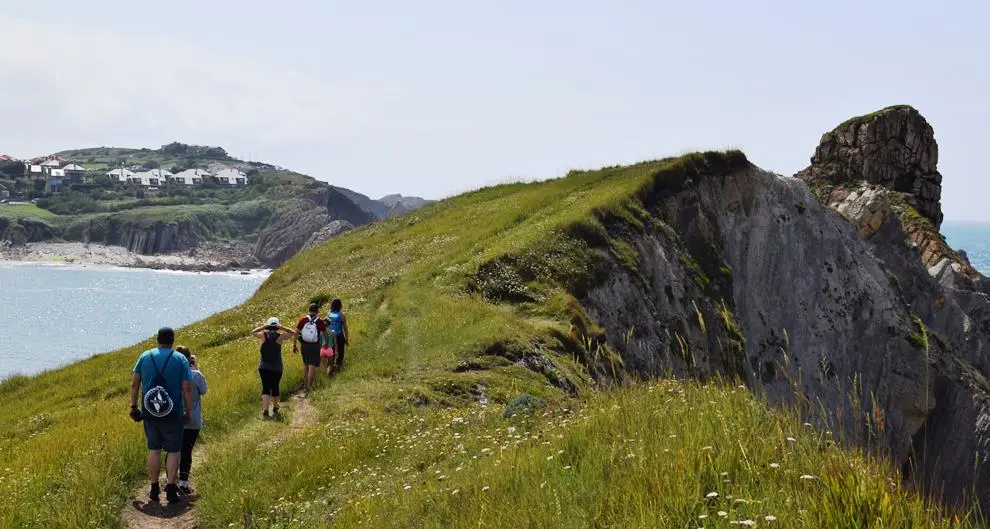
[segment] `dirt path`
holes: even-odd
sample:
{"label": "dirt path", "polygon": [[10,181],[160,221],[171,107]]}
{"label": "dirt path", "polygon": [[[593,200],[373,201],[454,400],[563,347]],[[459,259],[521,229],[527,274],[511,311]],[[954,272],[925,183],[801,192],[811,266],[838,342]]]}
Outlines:
{"label": "dirt path", "polygon": [[199,497],[196,491],[195,477],[197,468],[202,465],[205,459],[205,451],[202,444],[193,449],[193,469],[191,473],[190,486],[195,493],[189,496],[183,496],[183,501],[175,505],[169,504],[165,498],[164,486],[162,486],[160,503],[151,502],[148,496],[150,486],[145,479],[132,494],[131,500],[124,509],[121,515],[123,526],[129,529],[194,529],[198,527],[195,514],[195,504]]}
{"label": "dirt path", "polygon": [[[197,469],[201,467],[206,459],[206,451],[203,444],[198,444],[193,453],[193,470],[191,474],[190,485],[194,492],[191,496],[184,496],[183,501],[175,505],[171,505],[165,500],[164,486],[162,490],[160,503],[151,502],[148,497],[149,485],[144,479],[132,494],[131,499],[120,515],[124,527],[130,529],[198,529],[195,508],[198,497],[195,478]],[[290,397],[286,411],[290,412],[288,429],[282,429],[273,437],[273,441],[282,441],[296,430],[303,429],[312,424],[317,418],[317,409],[310,404],[309,399],[299,394]]]}

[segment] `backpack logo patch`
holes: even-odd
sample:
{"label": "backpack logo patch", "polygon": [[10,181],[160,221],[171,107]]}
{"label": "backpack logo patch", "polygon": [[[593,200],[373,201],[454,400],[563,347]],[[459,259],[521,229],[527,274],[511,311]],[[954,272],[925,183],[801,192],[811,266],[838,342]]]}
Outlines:
{"label": "backpack logo patch", "polygon": [[155,417],[160,418],[166,417],[172,412],[174,405],[171,397],[165,388],[159,385],[153,387],[145,394],[143,402],[143,408],[145,412]]}

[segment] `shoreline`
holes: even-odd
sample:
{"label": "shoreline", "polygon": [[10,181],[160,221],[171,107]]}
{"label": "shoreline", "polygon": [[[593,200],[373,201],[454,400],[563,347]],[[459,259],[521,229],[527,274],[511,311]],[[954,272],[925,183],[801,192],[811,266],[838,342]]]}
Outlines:
{"label": "shoreline", "polygon": [[143,255],[132,252],[123,247],[98,244],[89,244],[77,242],[37,242],[15,247],[9,246],[0,246],[0,263],[32,265],[112,267],[116,268],[205,273],[216,272],[238,273],[245,275],[269,274],[271,270],[251,262],[242,264],[231,256],[231,254],[244,256],[243,252],[232,245],[209,245],[194,252],[151,255]]}

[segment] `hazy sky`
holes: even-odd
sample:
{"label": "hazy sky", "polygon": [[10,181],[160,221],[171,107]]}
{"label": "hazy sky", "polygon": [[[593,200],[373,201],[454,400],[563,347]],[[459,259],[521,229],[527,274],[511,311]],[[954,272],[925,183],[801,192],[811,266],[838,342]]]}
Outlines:
{"label": "hazy sky", "polygon": [[234,156],[276,163],[376,197],[391,192],[440,197],[498,181],[558,176],[573,168],[589,168],[655,158],[695,149],[740,147],[760,166],[788,175],[805,166],[822,133],[847,118],[896,103],[914,104],[935,127],[944,179],[943,206],[947,219],[990,219],[984,199],[990,191],[984,154],[990,141],[990,89],[988,3],[889,0],[773,1],[502,1],[486,3],[462,1],[266,1],[0,0],[0,151],[24,157],[89,146],[155,147],[173,141],[224,146]]}

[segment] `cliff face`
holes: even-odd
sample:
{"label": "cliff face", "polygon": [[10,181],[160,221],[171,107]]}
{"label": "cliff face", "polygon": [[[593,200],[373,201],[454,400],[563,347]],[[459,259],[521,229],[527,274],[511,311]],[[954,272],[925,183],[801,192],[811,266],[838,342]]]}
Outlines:
{"label": "cliff face", "polygon": [[374,220],[371,214],[363,210],[351,200],[335,189],[325,186],[314,190],[307,197],[285,202],[269,224],[260,233],[255,248],[255,256],[258,261],[272,267],[280,265],[305,247],[308,242],[320,233],[325,233],[335,221],[341,221],[353,226],[364,225]]}
{"label": "cliff face", "polygon": [[[653,219],[643,229],[620,221],[609,226],[609,233],[635,250],[635,265],[610,257],[607,278],[581,299],[589,315],[605,329],[606,342],[621,355],[627,368],[642,375],[674,374],[704,377],[717,373],[738,375],[773,402],[799,406],[810,417],[853,442],[876,449],[901,466],[905,474],[947,502],[961,502],[974,485],[984,507],[990,506],[990,383],[990,300],[977,287],[983,278],[945,244],[935,227],[942,213],[929,199],[940,191],[926,186],[935,181],[936,144],[914,110],[895,109],[889,124],[882,115],[850,129],[856,133],[838,141],[827,133],[811,167],[794,178],[778,176],[748,165],[699,170],[683,190],[645,194],[641,205]],[[889,152],[871,160],[866,144],[919,155],[893,163]],[[951,263],[953,281],[946,281],[944,269],[927,267],[933,256]],[[823,206],[803,180],[826,187]],[[934,249],[917,244],[920,229]],[[904,131],[921,131],[917,140]],[[923,215],[912,204],[927,208]]]}

